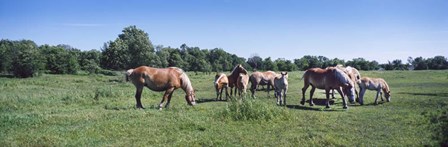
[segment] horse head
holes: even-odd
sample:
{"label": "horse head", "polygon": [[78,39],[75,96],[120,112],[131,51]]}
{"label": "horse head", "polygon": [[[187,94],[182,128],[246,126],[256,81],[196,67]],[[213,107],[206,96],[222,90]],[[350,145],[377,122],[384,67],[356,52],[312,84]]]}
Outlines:
{"label": "horse head", "polygon": [[247,75],[248,73],[246,69],[240,64],[237,65],[238,73],[242,73]]}
{"label": "horse head", "polygon": [[188,105],[193,105],[191,106],[196,105],[195,97],[195,93],[193,89],[192,91],[187,92],[187,94],[185,96],[186,102],[187,100]]}
{"label": "horse head", "polygon": [[388,91],[384,93],[385,97],[386,97],[386,101],[389,102],[390,102],[390,100],[391,96],[390,91]]}

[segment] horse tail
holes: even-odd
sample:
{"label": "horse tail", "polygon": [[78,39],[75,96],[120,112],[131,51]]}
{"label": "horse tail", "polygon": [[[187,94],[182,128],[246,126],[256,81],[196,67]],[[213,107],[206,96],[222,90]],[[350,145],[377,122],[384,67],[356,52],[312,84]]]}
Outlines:
{"label": "horse tail", "polygon": [[135,69],[130,69],[126,71],[125,76],[126,82],[130,81],[129,80],[129,76],[130,77],[134,70]]}

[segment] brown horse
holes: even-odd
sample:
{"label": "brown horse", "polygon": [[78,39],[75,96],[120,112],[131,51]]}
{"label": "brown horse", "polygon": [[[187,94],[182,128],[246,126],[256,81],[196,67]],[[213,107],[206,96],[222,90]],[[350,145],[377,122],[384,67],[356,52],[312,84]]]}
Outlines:
{"label": "brown horse", "polygon": [[312,88],[310,94],[310,106],[314,105],[312,97],[316,88],[321,89],[325,89],[327,101],[326,104],[326,108],[330,108],[329,99],[329,93],[331,89],[336,89],[340,94],[343,100],[343,108],[347,110],[347,104],[344,96],[348,93],[350,98],[353,102],[354,96],[350,89],[355,85],[346,74],[342,71],[334,67],[330,67],[325,69],[317,68],[312,68],[307,70],[304,74],[302,78],[304,79],[304,86],[302,89],[302,93],[303,95],[301,103],[303,106],[305,103],[305,93],[307,89],[311,84]]}
{"label": "brown horse", "polygon": [[224,73],[217,73],[215,77],[215,81],[214,84],[217,96],[216,99],[217,101],[219,97],[219,100],[222,100],[222,93],[225,88],[226,94],[225,92],[226,96],[226,101],[228,98],[229,94],[227,89],[229,82],[228,78],[227,77]]}
{"label": "brown horse", "polygon": [[[236,87],[236,83],[238,78],[241,73],[247,75],[248,73],[246,69],[240,64],[237,64],[233,69],[230,75],[227,76],[229,82],[228,85],[230,88],[230,96],[232,96],[233,92],[233,87]],[[235,92],[234,94],[235,96],[237,92],[237,88],[235,88]]]}
{"label": "brown horse", "polygon": [[255,92],[258,85],[267,85],[268,97],[269,97],[270,86],[274,87],[274,80],[277,75],[275,72],[271,71],[267,71],[265,72],[256,72],[252,73],[249,79],[251,83],[251,89],[252,97],[255,98]]}
{"label": "brown horse", "polygon": [[236,86],[238,90],[238,94],[240,97],[244,97],[245,98],[247,93],[246,91],[248,86],[249,76],[246,74],[240,74],[240,75],[237,80]]}
{"label": "brown horse", "polygon": [[163,103],[167,101],[165,108],[169,106],[173,92],[178,88],[182,88],[186,94],[185,97],[186,100],[189,105],[195,105],[195,93],[188,76],[182,69],[176,67],[162,68],[154,68],[146,66],[141,66],[134,69],[128,70],[126,74],[128,79],[133,83],[136,88],[136,92],[135,96],[136,102],[136,108],[144,108],[141,103],[141,97],[142,91],[145,86],[150,89],[154,91],[166,91],[159,105],[159,108],[162,109]]}
{"label": "brown horse", "polygon": [[377,99],[378,101],[378,96],[380,96],[382,101],[384,101],[383,98],[382,93],[384,93],[384,95],[386,98],[387,102],[390,102],[390,92],[389,86],[385,80],[381,78],[374,78],[362,77],[358,84],[360,89],[360,93],[359,102],[362,106],[363,104],[363,98],[366,90],[373,90],[377,91],[377,92],[374,104],[378,104]]}

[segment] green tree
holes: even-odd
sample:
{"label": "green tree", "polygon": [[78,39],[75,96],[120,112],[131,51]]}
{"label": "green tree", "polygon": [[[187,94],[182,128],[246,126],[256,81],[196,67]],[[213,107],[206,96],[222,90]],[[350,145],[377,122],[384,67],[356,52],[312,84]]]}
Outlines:
{"label": "green tree", "polygon": [[54,74],[76,74],[79,69],[78,56],[76,51],[66,49],[61,46],[55,46],[43,45],[39,47],[41,52],[44,56],[45,60],[45,69],[51,73]]}
{"label": "green tree", "polygon": [[267,70],[278,71],[278,68],[276,64],[274,64],[274,63],[271,59],[270,57],[266,58],[265,58],[264,62],[263,60],[264,70]]}
{"label": "green tree", "polygon": [[121,34],[112,42],[112,41],[107,42],[102,49],[102,55],[101,66],[108,69],[121,70],[130,68],[134,68],[142,65],[157,66],[159,63],[158,59],[154,51],[154,47],[149,39],[148,34],[143,31],[135,26],[130,26],[123,29]]}
{"label": "green tree", "polygon": [[37,74],[41,70],[42,70],[44,66],[42,56],[37,46],[33,41],[29,40],[22,40],[20,41],[12,41],[7,48],[9,54],[7,55],[11,57],[11,65],[9,71],[13,71],[11,72],[15,75],[13,76],[24,78],[31,77]]}
{"label": "green tree", "polygon": [[252,55],[252,57],[248,58],[247,63],[255,70],[262,69],[263,65],[263,60],[260,56],[256,55]]}

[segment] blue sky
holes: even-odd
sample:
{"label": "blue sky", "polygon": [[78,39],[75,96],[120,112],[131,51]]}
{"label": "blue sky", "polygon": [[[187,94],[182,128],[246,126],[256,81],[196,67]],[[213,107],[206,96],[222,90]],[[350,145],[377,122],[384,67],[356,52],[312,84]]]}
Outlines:
{"label": "blue sky", "polygon": [[105,42],[116,39],[124,27],[135,25],[149,34],[150,39],[154,45],[177,47],[184,43],[188,45],[211,49],[216,48],[222,48],[228,52],[247,58],[253,55],[258,55],[262,57],[293,59],[300,58],[306,55],[320,55],[328,57],[349,60],[360,57],[382,63],[396,59],[401,59],[405,63],[408,56],[416,57],[421,56],[426,58],[438,55],[448,56],[448,0],[442,0],[189,0],[128,0],[124,1],[114,0],[0,0],[0,38],[13,40],[28,39],[35,41],[38,45],[47,44],[53,45],[62,44],[67,44],[83,50],[100,49]]}

